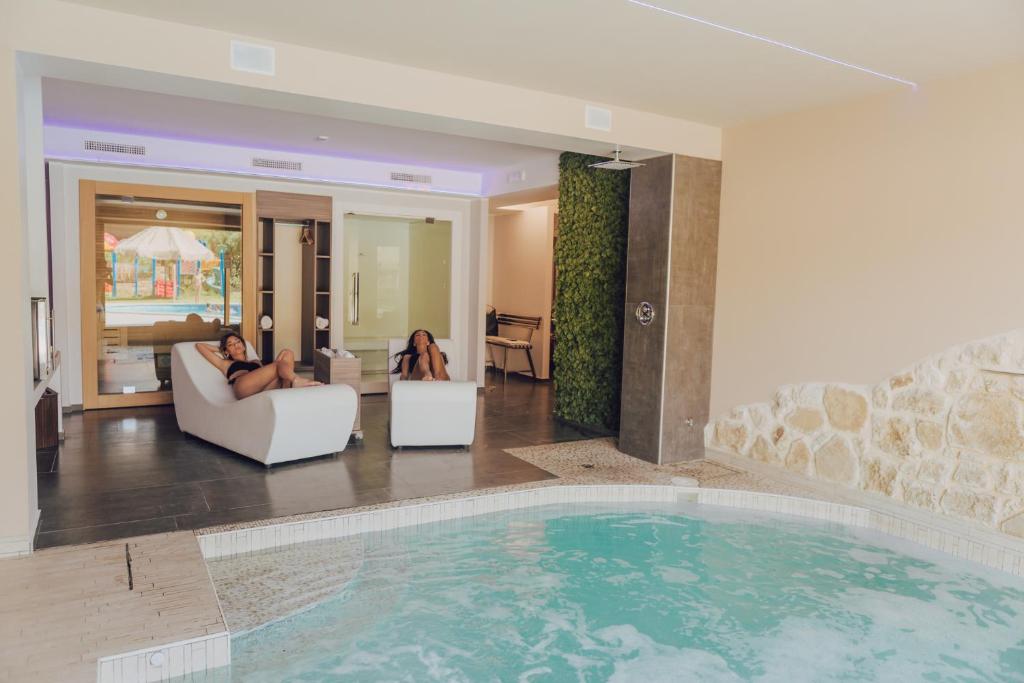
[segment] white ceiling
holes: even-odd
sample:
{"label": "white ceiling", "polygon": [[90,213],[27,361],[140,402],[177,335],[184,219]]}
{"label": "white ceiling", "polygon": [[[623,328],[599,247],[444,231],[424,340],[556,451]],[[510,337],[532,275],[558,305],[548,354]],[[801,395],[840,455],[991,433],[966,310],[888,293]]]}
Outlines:
{"label": "white ceiling", "polygon": [[[71,0],[83,4],[420,67],[645,110],[721,126],[904,86],[835,64],[617,0],[261,0]],[[837,59],[917,82],[1024,59],[1024,0],[647,0],[653,4],[777,40]]]}
{"label": "white ceiling", "polygon": [[[239,146],[484,173],[534,161],[546,161],[557,165],[558,151],[524,145],[368,123],[302,113],[54,79],[43,79],[43,115],[45,124]],[[328,141],[316,141],[318,135],[328,135]]]}

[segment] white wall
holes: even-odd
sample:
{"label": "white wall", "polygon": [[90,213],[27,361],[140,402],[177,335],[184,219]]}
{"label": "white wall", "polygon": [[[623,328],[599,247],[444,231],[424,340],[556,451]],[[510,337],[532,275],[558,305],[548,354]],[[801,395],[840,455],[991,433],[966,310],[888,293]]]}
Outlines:
{"label": "white wall", "polygon": [[[452,222],[452,334],[457,343],[457,350],[452,363],[458,372],[483,384],[482,358],[476,353],[483,327],[482,309],[475,305],[481,274],[475,271],[486,266],[473,257],[480,244],[479,201],[414,193],[370,190],[332,185],[267,180],[259,178],[179,172],[104,165],[52,162],[50,166],[51,186],[51,220],[53,224],[55,344],[64,356],[61,391],[62,405],[81,405],[82,399],[79,282],[79,251],[78,180],[86,179],[249,192],[259,189],[266,190],[328,195],[333,199],[333,227],[332,292],[345,292],[343,260],[343,234],[345,213],[419,217],[429,215]],[[345,296],[332,296],[332,320],[342,320],[345,313]],[[332,325],[331,346],[343,347],[342,325]]]}
{"label": "white wall", "polygon": [[[542,317],[541,328],[533,333],[533,358],[539,378],[547,379],[550,348],[550,318],[552,303],[553,238],[555,202],[546,202],[540,205],[507,214],[500,214],[493,217],[492,285],[490,302],[498,312]],[[509,371],[528,371],[529,365],[523,352],[510,351],[508,359]],[[492,350],[500,368],[504,353]]]}
{"label": "white wall", "polygon": [[30,552],[38,517],[33,407],[35,403],[31,356],[30,297],[38,290],[33,286],[45,281],[45,256],[40,263],[39,241],[30,237],[29,228],[44,222],[39,201],[44,179],[29,157],[34,149],[41,148],[41,121],[32,117],[39,107],[39,79],[24,76],[10,46],[13,38],[12,13],[7,5],[0,3],[0,215],[4,215],[4,244],[7,262],[0,272],[0,294],[8,324],[0,340],[0,353],[9,363],[9,371],[0,388],[0,429],[4,436],[4,447],[0,459],[0,555]]}
{"label": "white wall", "polygon": [[965,342],[1022,327],[1022,293],[1024,285],[1024,63],[922,85],[917,92],[903,92],[785,116],[724,131],[723,178],[712,381],[712,415],[737,405],[768,400],[781,384],[816,382],[871,384],[925,356]]}
{"label": "white wall", "polygon": [[303,354],[301,333],[302,329],[301,313],[302,309],[302,246],[299,241],[301,229],[293,224],[275,224],[274,233],[273,281],[274,293],[274,345],[275,353],[290,348],[300,361]]}

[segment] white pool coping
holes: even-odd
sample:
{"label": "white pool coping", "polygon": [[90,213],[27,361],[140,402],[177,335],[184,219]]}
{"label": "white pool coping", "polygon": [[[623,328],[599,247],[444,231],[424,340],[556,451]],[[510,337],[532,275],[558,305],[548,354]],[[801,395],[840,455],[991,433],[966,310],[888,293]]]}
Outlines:
{"label": "white pool coping", "polygon": [[624,484],[595,484],[591,485],[563,485],[487,494],[350,513],[264,526],[231,530],[198,536],[202,555],[207,560],[260,551],[299,543],[344,537],[542,505],[584,503],[671,502],[681,501],[786,514],[872,529],[1018,576],[1024,576],[1024,545],[1011,538],[997,539],[991,534],[979,534],[938,516],[925,520],[922,516],[883,511],[847,504],[753,491],[660,485]]}
{"label": "white pool coping", "polygon": [[[256,527],[237,529],[196,536],[204,559],[209,560],[268,550],[305,542],[329,540],[362,534],[379,534],[394,529],[551,504],[658,502],[687,502],[791,515],[871,529],[1017,576],[1024,576],[1024,542],[982,534],[937,516],[931,520],[897,511],[889,512],[854,505],[761,492],[666,485],[618,484],[573,485],[569,484],[432,501]],[[99,661],[99,683],[147,683],[230,665],[230,638],[226,632],[210,636],[104,658]],[[152,665],[152,654],[161,652],[162,666]]]}

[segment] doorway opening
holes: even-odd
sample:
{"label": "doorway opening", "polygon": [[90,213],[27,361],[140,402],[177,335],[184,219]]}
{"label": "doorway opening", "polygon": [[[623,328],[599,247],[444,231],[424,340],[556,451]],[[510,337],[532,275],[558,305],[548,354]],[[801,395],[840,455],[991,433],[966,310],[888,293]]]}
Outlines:
{"label": "doorway opening", "polygon": [[539,380],[550,380],[553,376],[554,365],[555,321],[553,311],[557,279],[554,257],[558,220],[558,187],[553,186],[536,192],[525,202],[521,197],[497,198],[493,201],[490,219],[491,237],[491,257],[489,303],[499,322],[510,316],[540,319],[539,326],[499,324],[495,334],[500,337],[528,342],[532,348],[505,350],[488,343],[484,362],[504,375],[504,364],[508,364],[508,372]]}

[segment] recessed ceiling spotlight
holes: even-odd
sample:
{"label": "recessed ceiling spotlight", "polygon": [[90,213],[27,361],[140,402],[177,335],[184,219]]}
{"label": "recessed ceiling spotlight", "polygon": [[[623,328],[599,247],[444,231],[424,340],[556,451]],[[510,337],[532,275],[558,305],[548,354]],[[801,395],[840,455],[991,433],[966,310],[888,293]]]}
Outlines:
{"label": "recessed ceiling spotlight", "polygon": [[892,75],[883,73],[861,66],[833,58],[786,43],[700,18],[640,0],[624,0],[631,4],[724,31],[786,49],[837,65],[849,68],[881,78],[900,83],[917,90],[917,83]]}
{"label": "recessed ceiling spotlight", "polygon": [[329,140],[329,136],[325,135],[317,135],[315,140],[322,142],[327,141]]}

